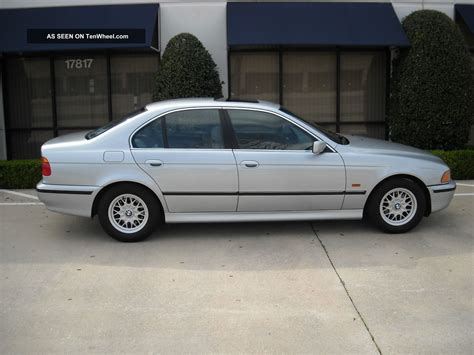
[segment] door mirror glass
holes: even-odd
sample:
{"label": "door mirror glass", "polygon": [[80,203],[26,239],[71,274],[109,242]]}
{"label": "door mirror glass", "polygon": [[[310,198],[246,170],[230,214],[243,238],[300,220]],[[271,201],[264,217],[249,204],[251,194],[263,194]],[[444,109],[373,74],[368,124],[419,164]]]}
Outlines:
{"label": "door mirror glass", "polygon": [[313,144],[312,150],[313,154],[317,154],[316,155],[320,154],[324,151],[326,147],[326,143],[322,141],[314,141]]}

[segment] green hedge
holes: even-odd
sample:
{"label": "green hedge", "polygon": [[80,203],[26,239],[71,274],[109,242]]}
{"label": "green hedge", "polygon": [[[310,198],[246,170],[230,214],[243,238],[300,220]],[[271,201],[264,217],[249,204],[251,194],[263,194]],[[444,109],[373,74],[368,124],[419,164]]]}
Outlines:
{"label": "green hedge", "polygon": [[432,10],[420,10],[412,13],[404,19],[402,23],[411,45],[410,47],[401,49],[399,55],[393,62],[393,77],[391,81],[391,89],[389,107],[389,120],[391,140],[423,149],[431,150],[435,149],[450,150],[463,149],[468,140],[474,109],[474,81],[471,65],[471,59],[462,35],[457,25],[445,14]]}
{"label": "green hedge", "polygon": [[12,161],[0,161],[0,188],[13,189],[34,188],[41,179],[41,160],[14,160]]}
{"label": "green hedge", "polygon": [[179,98],[198,97],[207,97],[218,98],[222,97],[222,85],[216,65],[210,54],[199,40],[194,35],[187,33],[181,33],[172,38],[168,43],[164,52],[156,75],[153,99],[156,101]]}
{"label": "green hedge", "polygon": [[444,160],[451,170],[451,174],[453,179],[474,179],[474,149],[465,149],[463,150],[456,150],[450,151],[436,150],[430,151],[435,155],[439,157]]}
{"label": "green hedge", "polygon": [[[14,160],[12,161],[0,161],[0,188],[12,189],[35,188],[36,184],[41,180],[41,160]],[[444,160],[450,168],[454,179],[474,179],[474,149],[448,151],[436,150],[431,151],[434,155],[438,156]]]}

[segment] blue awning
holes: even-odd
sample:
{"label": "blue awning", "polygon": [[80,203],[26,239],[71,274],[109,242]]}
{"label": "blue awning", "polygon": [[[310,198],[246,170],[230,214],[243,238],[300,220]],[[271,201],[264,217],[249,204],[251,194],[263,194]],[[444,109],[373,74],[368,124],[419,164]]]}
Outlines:
{"label": "blue awning", "polygon": [[408,46],[409,42],[391,4],[387,3],[337,3],[303,2],[293,3],[289,2],[281,3],[233,3],[227,3],[227,34],[229,46],[277,45],[298,46]]}
{"label": "blue awning", "polygon": [[456,4],[455,7],[456,17],[461,17],[465,23],[471,33],[474,34],[474,5],[464,4]]}
{"label": "blue awning", "polygon": [[[136,5],[114,5],[59,7],[14,9],[6,9],[0,10],[0,52],[26,52],[72,50],[99,49],[152,48],[158,50],[158,27],[157,23],[159,4],[138,4]],[[94,35],[98,33],[102,35],[118,34],[122,39],[110,39],[104,40],[99,38],[94,40],[76,38],[77,34],[87,32]],[[50,32],[56,36],[65,37],[60,40],[49,35]],[[72,34],[72,39],[67,39],[68,34]]]}

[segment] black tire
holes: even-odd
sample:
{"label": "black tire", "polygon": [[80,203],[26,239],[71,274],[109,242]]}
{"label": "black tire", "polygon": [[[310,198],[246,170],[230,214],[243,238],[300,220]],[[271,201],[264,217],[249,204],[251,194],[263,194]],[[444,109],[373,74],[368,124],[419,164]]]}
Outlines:
{"label": "black tire", "polygon": [[[396,234],[397,233],[404,233],[412,229],[419,224],[425,213],[427,201],[423,189],[415,182],[406,178],[401,178],[387,181],[376,188],[371,195],[367,205],[366,215],[373,224],[386,233]],[[408,190],[413,195],[408,198],[414,197],[416,204],[416,208],[407,212],[406,221],[402,222],[404,217],[400,216],[391,215],[384,217],[381,210],[381,203],[387,193],[395,189],[401,189]],[[399,205],[397,199],[394,199],[389,202],[385,201],[385,206],[390,209],[392,201],[394,208],[409,209],[409,206],[405,207]],[[401,218],[401,221],[391,221],[392,224],[386,221],[391,218]],[[406,201],[402,199],[404,203]],[[396,223],[400,224],[394,225]]]}
{"label": "black tire", "polygon": [[[151,192],[145,188],[135,184],[127,183],[114,186],[107,190],[101,198],[98,205],[98,214],[100,223],[105,232],[115,239],[122,242],[136,242],[144,240],[153,232],[160,221],[161,217],[161,206],[156,196]],[[138,209],[132,211],[133,207],[129,210],[123,211],[124,214],[129,212],[133,215],[129,218],[134,218],[133,214],[140,214],[141,211],[147,210],[148,218],[143,217],[141,224],[134,228],[138,229],[133,233],[131,222],[121,227],[126,230],[129,225],[130,232],[124,232],[119,229],[118,222],[113,222],[109,216],[109,208],[114,201],[120,196],[125,195],[134,196],[139,198],[134,200],[139,204]],[[129,199],[119,203],[128,203],[133,200]],[[142,202],[146,208],[141,208]]]}

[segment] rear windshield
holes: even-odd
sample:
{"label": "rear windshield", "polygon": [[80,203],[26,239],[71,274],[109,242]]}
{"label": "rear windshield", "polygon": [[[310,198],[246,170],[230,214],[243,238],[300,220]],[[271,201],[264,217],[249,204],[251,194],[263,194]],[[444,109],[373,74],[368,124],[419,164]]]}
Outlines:
{"label": "rear windshield", "polygon": [[132,112],[123,118],[114,120],[101,127],[87,133],[85,136],[86,139],[92,139],[98,136],[112,128],[121,124],[127,120],[137,115],[146,111],[146,107],[144,107],[140,109]]}

